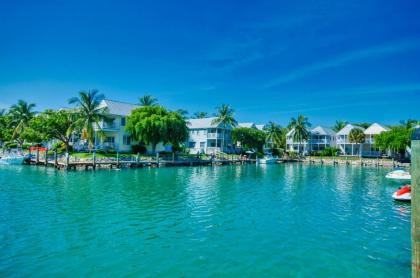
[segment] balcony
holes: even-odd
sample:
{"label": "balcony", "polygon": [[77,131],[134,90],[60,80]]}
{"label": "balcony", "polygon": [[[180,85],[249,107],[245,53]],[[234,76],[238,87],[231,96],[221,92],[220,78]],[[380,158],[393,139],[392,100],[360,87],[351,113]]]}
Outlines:
{"label": "balcony", "polygon": [[118,130],[119,126],[113,122],[111,123],[107,123],[103,121],[101,122],[99,122],[99,128],[105,131],[110,130]]}
{"label": "balcony", "polygon": [[221,139],[223,138],[223,134],[221,133],[207,133],[207,139]]}

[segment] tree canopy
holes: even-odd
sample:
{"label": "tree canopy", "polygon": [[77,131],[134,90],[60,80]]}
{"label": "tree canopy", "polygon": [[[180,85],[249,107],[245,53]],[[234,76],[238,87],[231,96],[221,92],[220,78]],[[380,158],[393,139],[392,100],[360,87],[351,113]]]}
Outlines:
{"label": "tree canopy", "polygon": [[393,152],[397,153],[402,156],[404,156],[407,146],[410,146],[412,133],[414,132],[414,128],[409,128],[405,125],[399,126],[392,127],[389,131],[383,132],[375,136],[375,146],[382,151],[387,151],[389,150]]}
{"label": "tree canopy", "polygon": [[265,132],[253,128],[239,127],[241,128],[236,128],[232,130],[232,138],[233,142],[238,143],[240,143],[242,149],[245,150],[257,150],[262,153],[265,140],[266,136]]}

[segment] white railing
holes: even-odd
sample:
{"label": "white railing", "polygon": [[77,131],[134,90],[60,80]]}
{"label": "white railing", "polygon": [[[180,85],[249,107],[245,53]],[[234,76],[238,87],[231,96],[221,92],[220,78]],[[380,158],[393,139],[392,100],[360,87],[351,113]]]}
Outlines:
{"label": "white railing", "polygon": [[219,133],[207,133],[207,138],[210,139],[221,139],[223,138],[223,134]]}

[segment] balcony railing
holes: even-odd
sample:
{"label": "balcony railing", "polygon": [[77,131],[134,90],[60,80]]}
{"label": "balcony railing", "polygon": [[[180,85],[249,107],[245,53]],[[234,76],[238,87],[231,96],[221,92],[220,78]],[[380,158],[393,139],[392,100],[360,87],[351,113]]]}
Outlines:
{"label": "balcony railing", "polygon": [[99,128],[102,129],[106,130],[107,129],[118,129],[119,126],[114,122],[110,123],[103,122],[99,122]]}
{"label": "balcony railing", "polygon": [[[210,139],[221,139],[223,138],[223,134],[221,133],[207,133],[207,138]],[[227,137],[226,135],[225,138]]]}

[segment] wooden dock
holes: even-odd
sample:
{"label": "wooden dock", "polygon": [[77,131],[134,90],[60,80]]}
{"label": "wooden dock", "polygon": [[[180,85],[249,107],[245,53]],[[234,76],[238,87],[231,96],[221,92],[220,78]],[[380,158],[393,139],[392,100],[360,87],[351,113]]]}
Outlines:
{"label": "wooden dock", "polygon": [[65,162],[54,159],[49,159],[33,158],[25,162],[28,165],[36,165],[48,167],[53,167],[62,170],[93,170],[102,169],[125,168],[159,167],[188,166],[211,166],[228,165],[251,164],[255,164],[257,160],[246,160],[234,159],[232,160],[222,159],[204,160],[200,159],[178,160],[119,160],[111,159],[89,160],[71,161]]}

